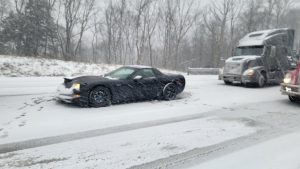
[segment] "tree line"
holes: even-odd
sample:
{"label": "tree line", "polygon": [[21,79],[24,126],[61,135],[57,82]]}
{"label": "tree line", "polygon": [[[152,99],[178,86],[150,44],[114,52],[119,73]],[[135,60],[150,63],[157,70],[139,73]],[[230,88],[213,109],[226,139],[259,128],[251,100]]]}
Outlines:
{"label": "tree line", "polygon": [[226,0],[212,1],[207,4],[203,4],[198,0],[111,0],[100,4],[95,0],[0,0],[0,54],[37,57],[52,58],[70,61],[76,61],[115,64],[139,64],[177,70],[184,70],[188,67],[221,67],[224,59],[230,56],[239,39],[249,32],[258,30],[285,27],[300,28],[299,10],[291,7],[295,4],[293,0]]}

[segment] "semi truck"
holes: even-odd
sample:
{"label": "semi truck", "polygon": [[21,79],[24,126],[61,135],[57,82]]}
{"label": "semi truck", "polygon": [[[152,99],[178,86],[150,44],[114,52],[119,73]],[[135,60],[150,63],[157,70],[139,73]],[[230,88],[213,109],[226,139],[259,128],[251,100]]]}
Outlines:
{"label": "semi truck", "polygon": [[220,69],[219,79],[224,81],[228,85],[235,83],[242,84],[246,86],[254,86],[263,87],[267,84],[280,84],[283,80],[285,75],[289,70],[294,69],[297,65],[298,59],[292,54],[293,49],[294,39],[295,30],[287,28],[283,28],[281,29],[275,29],[259,31],[253,32],[248,34],[243,38],[239,42],[233,52],[233,56],[226,60],[224,68]]}

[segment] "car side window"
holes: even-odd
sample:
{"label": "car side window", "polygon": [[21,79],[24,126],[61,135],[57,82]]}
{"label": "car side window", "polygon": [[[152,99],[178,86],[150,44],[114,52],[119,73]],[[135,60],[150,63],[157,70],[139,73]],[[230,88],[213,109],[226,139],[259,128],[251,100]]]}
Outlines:
{"label": "car side window", "polygon": [[155,77],[155,75],[152,69],[142,69],[138,71],[135,75],[136,76],[142,76],[145,80],[147,78],[151,78]]}

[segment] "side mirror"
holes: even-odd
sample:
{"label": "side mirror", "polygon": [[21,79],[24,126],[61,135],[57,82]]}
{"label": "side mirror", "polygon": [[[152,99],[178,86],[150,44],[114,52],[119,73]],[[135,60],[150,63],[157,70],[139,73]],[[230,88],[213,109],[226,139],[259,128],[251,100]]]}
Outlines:
{"label": "side mirror", "polygon": [[137,76],[136,76],[132,79],[136,81],[138,80],[141,80],[143,77],[139,75]]}
{"label": "side mirror", "polygon": [[272,46],[271,49],[270,57],[274,58],[275,56],[276,58],[276,46]]}

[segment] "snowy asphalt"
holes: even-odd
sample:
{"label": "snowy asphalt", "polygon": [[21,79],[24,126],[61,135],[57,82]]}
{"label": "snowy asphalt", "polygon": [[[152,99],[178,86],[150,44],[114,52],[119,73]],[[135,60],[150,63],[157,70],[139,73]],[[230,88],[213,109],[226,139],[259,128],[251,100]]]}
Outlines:
{"label": "snowy asphalt", "polygon": [[[280,94],[278,86],[271,86],[263,89],[251,88],[246,88],[239,86],[226,86],[221,82],[216,80],[217,76],[188,76],[187,81],[188,85],[185,91],[177,100],[170,102],[156,102],[136,103],[125,105],[118,105],[102,109],[81,109],[56,103],[53,98],[56,87],[61,81],[61,78],[0,78],[0,110],[1,114],[0,125],[0,154],[9,152],[35,148],[43,146],[95,137],[100,138],[103,136],[145,129],[184,122],[188,122],[192,120],[210,117],[216,117],[228,121],[239,122],[251,128],[256,128],[257,132],[234,138],[215,144],[207,146],[194,148],[183,152],[175,153],[166,157],[134,164],[131,168],[186,168],[230,153],[277,137],[300,130],[300,115],[299,111],[300,105],[290,103],[287,99],[287,97]],[[186,143],[188,146],[189,142],[187,139]]]}

